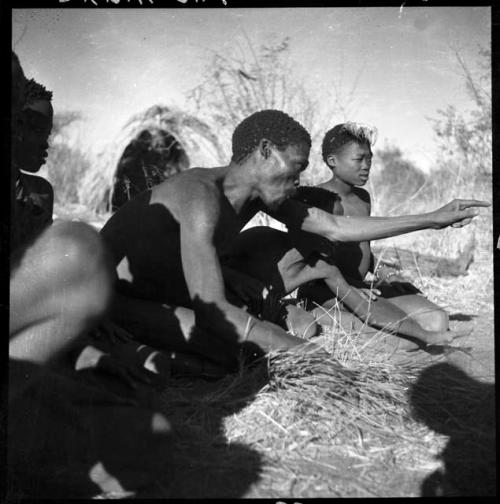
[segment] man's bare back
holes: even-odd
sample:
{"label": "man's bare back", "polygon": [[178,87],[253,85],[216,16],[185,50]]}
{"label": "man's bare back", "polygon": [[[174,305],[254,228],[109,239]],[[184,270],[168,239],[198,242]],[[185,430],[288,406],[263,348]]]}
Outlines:
{"label": "man's bare back", "polygon": [[[213,243],[217,257],[221,258],[230,251],[233,242],[244,225],[258,210],[256,205],[246,207],[238,216],[221,188],[224,172],[219,168],[208,169],[194,168],[180,174],[172,176],[161,184],[141,194],[124,205],[120,211],[112,216],[101,232],[113,255],[116,264],[119,281],[117,287],[120,292],[134,297],[158,301],[169,304],[193,307],[182,264],[181,244],[182,238],[181,223],[200,219],[196,227],[200,233],[213,228]],[[203,269],[192,274],[203,276],[210,264],[203,264]]]}

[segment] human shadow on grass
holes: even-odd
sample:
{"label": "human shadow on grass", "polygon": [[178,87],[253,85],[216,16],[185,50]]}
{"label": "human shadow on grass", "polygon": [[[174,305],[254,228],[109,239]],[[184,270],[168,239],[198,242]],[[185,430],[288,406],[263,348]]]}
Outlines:
{"label": "human shadow on grass", "polygon": [[[209,312],[217,328],[225,333],[227,346],[235,352],[234,359],[240,365],[218,381],[182,378],[172,379],[163,394],[143,384],[136,390],[128,390],[114,378],[94,372],[87,374],[47,371],[43,377],[21,397],[9,404],[9,496],[13,498],[87,498],[112,492],[122,495],[131,492],[141,497],[241,497],[260,476],[261,458],[258,452],[240,443],[229,443],[224,434],[224,418],[235,413],[252,401],[267,379],[265,369],[249,368],[250,361],[263,355],[262,350],[249,342],[237,346],[235,328],[215,305],[198,306],[200,302],[195,300],[197,311]],[[34,364],[12,361],[11,370],[19,376],[30,371]]]}
{"label": "human shadow on grass", "polygon": [[459,368],[448,363],[439,363],[424,369],[410,391],[410,401],[413,414],[416,419],[426,424],[430,429],[450,437],[439,457],[443,462],[443,469],[438,469],[424,479],[421,489],[422,496],[496,496],[495,389],[494,384],[484,383],[474,379]]}
{"label": "human shadow on grass", "polygon": [[[224,421],[250,404],[268,380],[267,369],[260,358],[265,353],[255,344],[248,341],[236,346],[237,335],[234,326],[214,303],[204,303],[195,298],[194,305],[196,311],[208,313],[215,327],[225,335],[225,341],[239,353],[235,356],[237,363],[236,368],[219,380],[205,380],[185,377],[172,379],[162,394],[162,411],[168,418],[174,430],[174,438],[171,455],[173,462],[170,473],[158,483],[163,490],[159,494],[164,498],[243,498],[250,487],[260,479],[262,460],[260,453],[240,442],[227,440]],[[150,496],[146,491],[142,496]]]}
{"label": "human shadow on grass", "polygon": [[98,381],[94,384],[53,370],[43,369],[26,361],[10,360],[9,365],[9,381],[18,380],[23,375],[42,372],[36,382],[20,395],[9,400],[7,431],[7,475],[6,496],[8,500],[17,500],[25,498],[89,498],[105,493],[126,495],[151,484],[170,462],[168,456],[172,439],[171,425],[157,409],[143,406],[129,398],[117,396]]}

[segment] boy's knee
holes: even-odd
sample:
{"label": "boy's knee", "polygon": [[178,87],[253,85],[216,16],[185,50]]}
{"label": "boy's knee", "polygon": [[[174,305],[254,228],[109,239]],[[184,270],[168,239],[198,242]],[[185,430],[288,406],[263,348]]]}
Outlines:
{"label": "boy's knee", "polygon": [[64,258],[60,265],[63,269],[65,267],[75,275],[84,278],[88,278],[94,274],[104,274],[110,277],[112,270],[112,266],[109,254],[106,250],[101,237],[92,227],[86,224],[78,222],[57,224],[53,227],[55,243],[59,256]]}
{"label": "boy's knee", "polygon": [[73,292],[77,292],[80,304],[79,309],[90,317],[98,317],[104,313],[108,306],[112,289],[112,280],[113,276],[112,263],[99,234],[91,227],[83,223],[61,223],[54,227],[55,238],[60,262],[56,267],[59,272],[58,275],[61,281],[72,287]]}
{"label": "boy's knee", "polygon": [[448,330],[449,326],[449,318],[447,313],[443,310],[439,309],[436,309],[426,314],[421,316],[420,324],[425,330],[430,331],[440,332]]}

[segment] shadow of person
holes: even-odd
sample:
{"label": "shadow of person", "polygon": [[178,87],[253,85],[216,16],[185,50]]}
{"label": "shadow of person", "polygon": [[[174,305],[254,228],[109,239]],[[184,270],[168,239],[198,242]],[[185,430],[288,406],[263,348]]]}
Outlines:
{"label": "shadow of person", "polygon": [[168,480],[160,482],[164,490],[162,497],[173,498],[242,498],[260,478],[262,463],[262,455],[252,448],[238,441],[228,439],[225,424],[226,420],[250,404],[258,392],[267,382],[267,372],[259,362],[255,366],[241,368],[239,372],[216,382],[210,382],[193,379],[178,379],[173,381],[163,394],[163,411],[171,422],[175,433],[171,456],[175,462]]}
{"label": "shadow of person", "polygon": [[477,315],[460,313],[449,314],[449,320],[452,321],[471,321],[472,319],[477,317]]}
{"label": "shadow of person", "polygon": [[[100,387],[48,370],[44,370],[38,380],[22,394],[9,401],[7,442],[8,466],[8,490],[10,497],[29,498],[90,498],[104,492],[108,493],[131,494],[153,482],[159,473],[165,471],[170,461],[168,455],[172,438],[171,426],[164,416],[156,410],[140,406],[132,400],[119,397]],[[10,380],[22,373],[30,373],[35,365],[28,362],[11,360],[9,364]]]}
{"label": "shadow of person", "polygon": [[[262,368],[226,376],[217,382],[184,379],[182,400],[176,400],[179,394],[178,380],[173,380],[162,395],[152,386],[146,402],[144,390],[128,391],[105,375],[63,371],[47,370],[23,395],[9,402],[8,441],[9,495],[21,498],[87,498],[102,494],[129,494],[150,496],[158,490],[156,497],[164,497],[168,494],[240,497],[258,477],[261,463],[259,454],[243,444],[225,442],[223,419],[248,404],[265,383],[266,375]],[[222,329],[231,343],[236,336],[234,327],[217,307],[209,303],[200,308],[200,301],[195,299],[196,309],[211,313],[218,329]],[[31,371],[35,364],[11,360],[9,370],[13,379]],[[253,359],[262,355],[262,350],[248,343],[239,346],[240,359]]]}
{"label": "shadow of person", "polygon": [[410,391],[410,403],[414,417],[434,431],[449,436],[448,443],[440,455],[444,467],[426,477],[421,486],[422,496],[496,496],[495,392],[493,384],[483,383],[472,378],[459,368],[448,363],[439,363],[424,369]]}
{"label": "shadow of person", "polygon": [[235,328],[215,303],[206,303],[195,297],[193,301],[194,312],[201,317],[193,331],[201,334],[190,339],[195,341],[198,336],[217,338],[207,325],[206,314],[210,314],[210,322],[224,337],[219,338],[222,345],[226,344],[237,363],[236,370],[229,371],[223,378],[207,380],[194,376],[175,377],[168,381],[160,396],[160,410],[168,419],[173,431],[173,442],[168,454],[172,464],[156,481],[158,485],[145,489],[137,495],[141,498],[242,498],[252,485],[258,481],[262,465],[261,454],[240,442],[231,442],[225,437],[225,418],[232,416],[249,404],[268,381],[267,368],[260,358],[265,352],[254,343],[248,342],[237,344],[237,336]]}

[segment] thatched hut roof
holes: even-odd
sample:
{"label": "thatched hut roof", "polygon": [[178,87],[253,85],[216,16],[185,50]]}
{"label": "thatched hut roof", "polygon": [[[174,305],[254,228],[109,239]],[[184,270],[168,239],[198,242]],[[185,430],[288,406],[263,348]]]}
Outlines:
{"label": "thatched hut roof", "polygon": [[173,107],[161,105],[154,105],[143,112],[135,115],[126,123],[114,140],[105,147],[97,157],[95,164],[84,176],[79,193],[79,201],[90,209],[98,213],[105,211],[108,205],[114,183],[116,170],[120,159],[127,146],[142,132],[146,130],[151,131],[153,135],[160,129],[165,131],[175,139],[189,160],[189,167],[200,166],[204,167],[217,166],[227,161],[226,155],[220,141],[207,124],[193,116]]}

